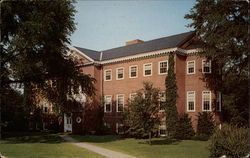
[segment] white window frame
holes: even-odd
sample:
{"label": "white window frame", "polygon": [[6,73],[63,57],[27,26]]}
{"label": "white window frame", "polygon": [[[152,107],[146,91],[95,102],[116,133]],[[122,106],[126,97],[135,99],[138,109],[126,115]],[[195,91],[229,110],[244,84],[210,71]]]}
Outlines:
{"label": "white window frame", "polygon": [[[195,103],[196,105],[196,100],[195,102],[196,96],[196,92],[194,91],[187,91],[186,95],[187,94],[186,100],[187,98],[187,105],[186,103],[187,107],[187,112],[195,112],[196,107]],[[191,92],[195,93],[194,94],[194,110],[189,110],[189,105],[188,94]]]}
{"label": "white window frame", "polygon": [[[116,112],[123,112],[124,110],[125,99],[125,95],[123,94],[117,94],[116,97]],[[118,111],[118,100],[119,96],[122,96],[123,98],[123,110],[122,111]]]}
{"label": "white window frame", "polygon": [[[104,70],[104,81],[112,81],[112,69],[106,69],[108,70]],[[110,80],[106,80],[106,73],[107,71],[111,71]]]}
{"label": "white window frame", "polygon": [[[145,77],[152,76],[153,72],[153,64],[151,63],[147,63],[143,64],[143,76]],[[145,75],[145,66],[147,65],[150,64],[151,66],[151,74],[149,75]]]}
{"label": "white window frame", "polygon": [[111,129],[111,127],[110,123],[104,122],[104,126],[109,129]]}
{"label": "white window frame", "polygon": [[[111,113],[112,111],[112,95],[105,95],[104,98],[104,112],[107,113]],[[107,104],[106,100],[108,100],[105,98],[110,97],[111,102],[110,103],[111,108],[110,111],[107,111],[106,108],[106,102]]]}
{"label": "white window frame", "polygon": [[[211,60],[202,60],[202,73],[205,74],[210,74],[212,71]],[[204,72],[204,63],[205,63],[208,62],[209,64],[209,70],[211,71],[207,72]]]}
{"label": "white window frame", "polygon": [[[49,104],[46,100],[44,103],[43,110],[44,113],[49,113]],[[45,111],[45,109],[46,109],[46,110]]]}
{"label": "white window frame", "polygon": [[[207,112],[212,111],[212,104],[211,91],[202,91],[202,111],[209,111]],[[205,92],[209,92],[210,97],[209,95],[210,99],[209,102],[210,106],[209,110],[205,110],[204,107],[204,94]]]}
{"label": "white window frame", "polygon": [[132,102],[132,95],[137,95],[137,93],[130,93],[129,97]]}
{"label": "white window frame", "polygon": [[[160,126],[159,124],[159,135],[163,137],[166,136],[167,132],[166,125],[165,124],[161,124]],[[162,134],[161,135],[160,130],[165,130],[166,132],[166,134]]]}
{"label": "white window frame", "polygon": [[[164,61],[159,61],[158,64],[158,73],[159,75],[163,75],[168,73],[168,61],[166,60]],[[160,70],[161,66],[160,68],[162,62],[163,63],[164,62],[167,62],[167,72],[165,73],[161,73]]]}
{"label": "white window frame", "polygon": [[[124,67],[118,67],[120,68],[116,68],[116,80],[123,80],[124,79],[125,71]],[[118,78],[118,70],[121,69],[123,70],[123,77],[122,78]]]}
{"label": "white window frame", "polygon": [[221,112],[221,102],[222,100],[221,96],[222,98],[222,94],[219,90],[217,93],[216,100],[216,104],[220,103],[219,104],[219,109],[217,109],[217,104],[216,107],[216,111]]}
{"label": "white window frame", "polygon": [[[129,67],[129,78],[133,78],[137,78],[138,76],[138,65],[132,65],[130,66]],[[132,77],[131,74],[131,69],[132,67],[136,67],[136,76],[134,76]]]}
{"label": "white window frame", "polygon": [[[195,60],[189,60],[191,61],[187,61],[187,66],[186,64],[187,70],[187,74],[195,74],[196,64]],[[194,62],[194,72],[190,73],[189,72],[189,64],[190,62]]]}
{"label": "white window frame", "polygon": [[117,134],[124,134],[124,132],[121,132],[119,133],[119,126],[125,127],[124,126],[124,124],[116,123],[116,132]]}

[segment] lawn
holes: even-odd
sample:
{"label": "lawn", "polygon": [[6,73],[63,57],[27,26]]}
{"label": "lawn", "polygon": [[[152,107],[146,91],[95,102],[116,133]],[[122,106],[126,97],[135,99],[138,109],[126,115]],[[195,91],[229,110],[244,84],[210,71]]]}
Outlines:
{"label": "lawn", "polygon": [[0,140],[0,153],[5,156],[9,158],[103,158],[103,157],[90,151],[80,148],[68,143],[63,142],[61,138],[56,134],[37,133],[33,133],[32,135],[21,136],[5,138],[4,140]]}
{"label": "lawn", "polygon": [[145,139],[138,139],[128,138],[124,139],[119,137],[120,136],[90,136],[72,135],[72,137],[82,142],[84,142],[103,147],[117,151],[129,154],[136,156],[140,158],[204,158],[209,157],[208,144],[210,143],[207,141],[197,141],[191,140],[173,141],[169,139],[163,138],[154,138],[152,142],[152,145],[149,145]]}

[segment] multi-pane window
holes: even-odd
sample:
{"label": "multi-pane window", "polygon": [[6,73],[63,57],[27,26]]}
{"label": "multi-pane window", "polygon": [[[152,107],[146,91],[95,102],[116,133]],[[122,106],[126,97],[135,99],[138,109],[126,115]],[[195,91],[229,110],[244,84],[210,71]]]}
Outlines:
{"label": "multi-pane window", "polygon": [[130,100],[133,101],[137,95],[137,93],[131,93],[130,96]]}
{"label": "multi-pane window", "polygon": [[136,78],[137,77],[137,73],[138,69],[137,65],[132,65],[134,66],[130,66],[129,69],[129,77],[132,78]]}
{"label": "multi-pane window", "polygon": [[104,112],[112,112],[112,96],[105,96],[105,101],[104,108]]}
{"label": "multi-pane window", "polygon": [[122,94],[118,94],[117,97],[117,112],[122,112],[124,108],[124,95]]}
{"label": "multi-pane window", "polygon": [[110,123],[104,122],[104,126],[109,129],[111,128],[111,125],[109,124]]}
{"label": "multi-pane window", "polygon": [[202,60],[202,72],[205,73],[211,73],[211,60],[207,61],[208,60]]}
{"label": "multi-pane window", "polygon": [[159,107],[160,111],[162,111],[164,110],[164,105],[166,101],[166,95],[165,91],[161,91],[159,94],[159,101],[160,109]]}
{"label": "multi-pane window", "polygon": [[188,61],[187,64],[187,74],[195,74],[195,61]]}
{"label": "multi-pane window", "polygon": [[144,68],[143,66],[144,71],[143,72],[144,76],[151,76],[152,74],[152,63],[151,63],[144,64]]}
{"label": "multi-pane window", "polygon": [[221,111],[221,92],[217,92],[216,101],[216,109],[217,111]]}
{"label": "multi-pane window", "polygon": [[166,126],[167,125],[163,124],[159,126],[159,135],[162,136],[166,136]]}
{"label": "multi-pane window", "polygon": [[202,97],[203,111],[211,111],[211,91],[203,91],[202,93]]}
{"label": "multi-pane window", "polygon": [[112,79],[112,70],[111,69],[109,70],[105,70],[104,73],[104,80],[107,81],[111,81]]}
{"label": "multi-pane window", "polygon": [[116,123],[116,132],[119,134],[124,134],[124,125],[122,124]]}
{"label": "multi-pane window", "polygon": [[124,79],[124,68],[117,68],[116,71],[116,76],[117,74],[116,79],[119,80]]}
{"label": "multi-pane window", "polygon": [[195,91],[188,91],[187,94],[187,111],[195,111]]}
{"label": "multi-pane window", "polygon": [[47,102],[44,102],[44,106],[43,109],[44,107],[44,112],[47,113],[48,113],[49,106]]}
{"label": "multi-pane window", "polygon": [[167,74],[168,68],[168,62],[166,61],[160,61],[159,64],[159,74]]}

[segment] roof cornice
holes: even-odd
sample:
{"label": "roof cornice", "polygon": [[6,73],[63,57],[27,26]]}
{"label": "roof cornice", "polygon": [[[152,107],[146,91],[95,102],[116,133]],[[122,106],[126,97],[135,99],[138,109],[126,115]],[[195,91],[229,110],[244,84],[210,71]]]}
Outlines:
{"label": "roof cornice", "polygon": [[199,48],[194,49],[190,49],[188,50],[176,47],[172,48],[171,48],[159,50],[145,53],[133,55],[131,56],[122,57],[108,60],[100,61],[92,61],[88,63],[80,64],[77,66],[83,66],[96,65],[94,64],[100,65],[113,64],[113,63],[129,61],[133,60],[137,60],[143,58],[147,58],[155,56],[160,56],[165,54],[174,53],[178,53],[182,55],[188,55],[195,54],[203,52],[203,49]]}
{"label": "roof cornice", "polygon": [[85,52],[83,52],[78,49],[74,47],[73,47],[70,49],[78,52],[78,53],[87,59],[92,62],[94,62],[94,60],[88,56],[83,53]]}

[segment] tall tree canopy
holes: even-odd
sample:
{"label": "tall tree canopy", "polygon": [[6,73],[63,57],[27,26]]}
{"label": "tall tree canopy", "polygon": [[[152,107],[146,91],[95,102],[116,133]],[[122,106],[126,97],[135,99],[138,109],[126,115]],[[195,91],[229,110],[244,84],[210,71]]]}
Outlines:
{"label": "tall tree canopy", "polygon": [[1,56],[1,73],[2,85],[8,85],[12,83],[19,83],[29,85],[32,83],[45,90],[53,82],[53,90],[57,90],[61,93],[68,92],[71,88],[67,86],[73,86],[75,90],[81,85],[85,94],[93,94],[94,88],[92,84],[93,79],[86,75],[82,74],[73,61],[67,56],[68,46],[70,43],[69,37],[75,29],[74,16],[75,10],[72,1],[66,0],[58,1],[17,1],[13,2],[9,1],[1,3],[2,18],[1,29],[2,27],[1,36],[1,43],[2,47]]}
{"label": "tall tree canopy", "polygon": [[[249,99],[248,92],[248,62],[249,56],[248,52],[249,36],[248,28],[249,22],[249,14],[248,12],[249,2],[245,1],[212,0],[205,1],[201,0],[197,0],[195,6],[191,9],[190,13],[184,17],[193,21],[189,26],[194,28],[204,44],[203,47],[205,51],[204,55],[213,61],[213,73],[218,72],[221,82],[211,80],[216,76],[210,76],[210,86],[215,88],[215,89],[223,92],[223,105],[222,110],[226,122],[248,124]],[[223,71],[214,71],[216,66]]]}
{"label": "tall tree canopy", "polygon": [[166,128],[169,136],[174,137],[175,137],[176,128],[176,124],[178,119],[178,113],[176,104],[177,92],[177,86],[176,82],[175,69],[174,54],[170,53],[169,56],[168,63],[169,61],[168,75],[167,75],[165,80],[166,92],[166,101],[164,107],[166,115]]}
{"label": "tall tree canopy", "polygon": [[74,17],[75,9],[71,0],[40,1],[28,0],[22,0],[18,1],[5,1],[1,2],[1,50],[0,59],[1,65],[0,70],[1,80],[1,94],[4,94],[5,87],[15,84],[25,87],[25,89],[32,93],[34,86],[41,90],[46,98],[55,103],[54,105],[62,106],[67,100],[67,95],[73,87],[76,94],[79,86],[81,86],[84,93],[90,95],[94,92],[93,79],[88,76],[83,74],[76,66],[76,63],[68,57],[67,53],[70,42],[69,36],[74,32],[75,28]]}
{"label": "tall tree canopy", "polygon": [[125,112],[124,117],[125,115],[125,122],[128,127],[127,133],[131,136],[138,138],[144,138],[148,136],[149,136],[150,142],[149,142],[151,145],[151,133],[154,132],[158,131],[159,125],[159,119],[158,115],[159,109],[159,89],[155,88],[153,88],[153,84],[152,83],[144,82],[143,85],[143,89],[137,91],[137,95],[128,102],[128,107]]}

